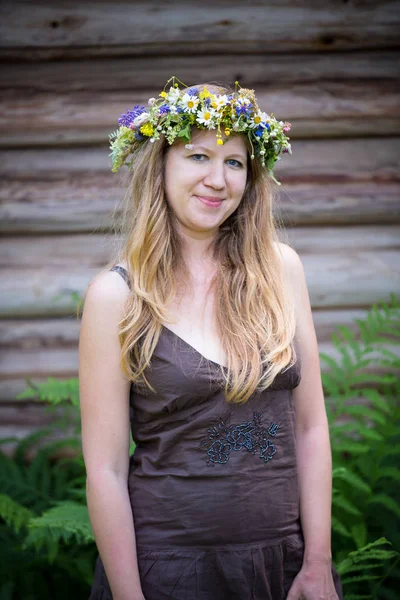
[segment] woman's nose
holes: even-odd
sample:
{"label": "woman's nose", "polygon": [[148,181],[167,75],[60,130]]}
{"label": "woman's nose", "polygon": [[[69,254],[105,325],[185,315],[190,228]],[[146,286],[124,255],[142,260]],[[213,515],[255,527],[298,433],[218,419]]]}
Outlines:
{"label": "woman's nose", "polygon": [[209,186],[217,189],[221,189],[225,187],[225,172],[224,170],[225,166],[223,162],[217,161],[210,161],[207,171],[205,179],[205,184]]}

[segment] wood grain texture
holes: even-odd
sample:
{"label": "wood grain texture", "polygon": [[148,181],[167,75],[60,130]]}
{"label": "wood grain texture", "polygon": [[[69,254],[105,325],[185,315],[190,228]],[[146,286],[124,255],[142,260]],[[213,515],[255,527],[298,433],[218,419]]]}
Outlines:
{"label": "wood grain texture", "polygon": [[[315,184],[324,182],[335,183],[362,181],[389,182],[400,181],[400,137],[388,137],[377,140],[370,138],[363,138],[320,140],[298,140],[293,146],[293,155],[286,154],[277,164],[274,171],[282,184],[297,182],[311,182]],[[79,174],[83,174],[108,173],[109,181],[120,182],[122,175],[111,173],[108,145],[106,142],[103,148],[96,147],[53,149],[30,150],[18,149],[0,151],[0,175],[6,180],[30,180],[30,183],[45,179],[53,181],[75,177]]]}
{"label": "wood grain texture", "polygon": [[6,1],[1,5],[0,35],[3,58],[22,58],[27,59],[87,56],[162,54],[167,46],[176,53],[197,54],[217,53],[222,54],[236,53],[239,45],[242,53],[254,52],[315,51],[389,47],[398,45],[399,2],[388,0],[373,4],[367,0],[338,3],[331,0],[322,3],[314,1],[301,6],[293,0],[262,2],[252,1],[246,4],[232,0],[208,4],[206,10],[200,5],[177,0],[161,4],[155,0],[135,3],[134,8],[127,2],[117,1],[112,3],[94,2],[72,5],[45,0],[40,3]]}
{"label": "wood grain texture", "polygon": [[[342,138],[367,136],[372,137],[400,134],[400,92],[399,81],[381,81],[378,86],[376,82],[352,81],[341,82],[322,81],[315,83],[299,83],[285,86],[277,81],[256,89],[259,106],[279,119],[290,121],[292,125],[290,139],[338,137]],[[160,91],[157,87],[147,90],[81,92],[43,93],[27,94],[10,90],[4,91],[0,99],[0,147],[54,146],[71,145],[107,144],[109,134],[118,127],[117,118],[135,105],[146,105],[149,97],[156,97]]]}
{"label": "wood grain texture", "polygon": [[[18,320],[12,320],[0,322],[0,349],[4,358],[0,364],[0,402],[4,404],[12,403],[25,405],[26,400],[17,400],[16,396],[26,388],[25,380],[29,379],[34,383],[43,382],[48,377],[56,377],[62,379],[77,377],[78,369],[78,343],[80,324],[71,318],[59,319]],[[320,352],[325,352],[330,356],[338,358],[338,354],[331,341],[331,336],[338,325],[344,325],[357,333],[356,319],[365,317],[367,311],[360,309],[331,310],[322,309],[313,311],[313,316]],[[322,360],[321,365],[322,372],[327,370],[326,365]],[[2,409],[0,415],[0,424],[3,417]],[[400,356],[400,349],[394,349]]]}
{"label": "wood grain texture", "polygon": [[[400,227],[394,226],[381,226],[296,228],[288,231],[289,239],[302,258],[308,282],[313,307],[365,307],[382,298],[388,298],[390,293],[400,294],[400,262],[399,257]],[[1,282],[3,292],[0,301],[0,316],[9,318],[15,316],[30,317],[66,315],[73,312],[75,305],[74,295],[83,295],[90,281],[110,259],[113,240],[111,236],[79,234],[75,235],[16,237],[0,240]]]}
{"label": "wood grain texture", "polygon": [[206,82],[232,83],[238,79],[241,86],[255,88],[257,95],[259,88],[279,87],[285,89],[294,84],[311,84],[318,85],[326,83],[352,84],[356,82],[379,86],[385,82],[398,82],[400,75],[400,49],[391,48],[386,50],[372,50],[310,53],[305,52],[270,54],[266,53],[242,54],[202,55],[199,59],[186,54],[170,55],[164,52],[156,57],[152,56],[84,59],[37,62],[33,65],[28,61],[4,63],[0,72],[0,89],[4,92],[23,95],[28,98],[39,93],[72,94],[78,92],[93,92],[92,101],[98,92],[128,92],[133,95],[154,89],[158,93],[162,90],[169,76],[176,75],[186,86]]}
{"label": "wood grain texture", "polygon": [[[96,174],[81,173],[70,177],[67,174],[56,181],[46,180],[3,179],[0,183],[0,232],[8,235],[41,233],[74,233],[107,231],[111,226],[114,216],[120,213],[118,207],[122,199],[124,190],[108,173]],[[288,226],[316,224],[326,225],[345,224],[391,224],[400,222],[400,183],[363,182],[318,184],[311,183],[295,183],[282,185],[275,206],[276,214],[283,224]]]}
{"label": "wood grain texture", "polygon": [[[381,299],[388,299],[391,292],[400,295],[400,271],[399,250],[370,251],[366,250],[348,251],[344,254],[323,254],[315,248],[315,254],[302,256],[307,278],[312,305],[316,307],[359,307],[368,306]],[[33,269],[3,270],[1,276],[2,295],[0,301],[0,314],[1,318],[53,316],[71,314],[75,309],[75,296],[83,295],[89,283],[100,269],[88,268],[39,268]]]}
{"label": "wood grain texture", "polygon": [[[82,234],[70,235],[65,234],[54,236],[16,236],[0,239],[0,268],[7,269],[15,269],[16,274],[21,269],[28,269],[37,270],[73,268],[100,268],[111,259],[111,251],[114,241],[119,241],[119,236]],[[295,227],[285,229],[290,243],[300,255],[329,254],[339,255],[354,251],[380,252],[386,250],[400,251],[400,225],[366,225],[362,226],[334,227],[330,226],[310,227]],[[283,242],[286,237],[283,232],[281,236]]]}

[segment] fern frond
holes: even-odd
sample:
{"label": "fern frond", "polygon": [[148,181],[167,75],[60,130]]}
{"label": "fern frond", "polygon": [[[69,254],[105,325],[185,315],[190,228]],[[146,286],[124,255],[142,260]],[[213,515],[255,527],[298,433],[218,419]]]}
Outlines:
{"label": "fern frond", "polygon": [[80,545],[95,541],[90,522],[87,507],[72,501],[59,502],[56,506],[47,510],[40,516],[32,519],[29,523],[29,533],[24,543],[24,548],[33,547],[39,549],[43,547],[48,547],[49,555],[53,560],[57,553],[60,542],[68,543],[74,542]]}
{"label": "fern frond", "polygon": [[368,581],[380,579],[380,575],[378,575],[366,574],[342,579],[342,584],[344,585],[352,583],[358,583],[362,581]]}
{"label": "fern frond", "polygon": [[378,474],[378,479],[381,479],[388,478],[400,483],[400,470],[395,467],[380,467]]}
{"label": "fern frond", "polygon": [[348,538],[352,538],[352,536],[348,529],[338,520],[338,518],[333,515],[332,514],[331,521],[331,526],[332,530],[341,535]]}
{"label": "fern frond", "polygon": [[[356,570],[355,566],[361,569],[369,566],[369,561],[377,561],[381,564],[385,561],[398,556],[397,551],[387,550],[381,550],[381,547],[388,544],[392,544],[385,538],[380,538],[366,545],[361,548],[354,551],[350,552],[346,558],[336,565],[337,572],[341,577],[348,572]],[[378,563],[372,562],[373,566]]]}
{"label": "fern frond", "polygon": [[333,468],[332,475],[333,480],[340,479],[345,481],[350,484],[351,487],[355,488],[364,493],[368,495],[371,493],[371,487],[359,476],[352,471],[351,472],[348,468],[342,467]]}
{"label": "fern frond", "polygon": [[340,493],[336,493],[332,495],[332,502],[333,506],[338,507],[350,514],[356,516],[360,516],[362,515],[361,511],[344,496]]}
{"label": "fern frond", "polygon": [[385,507],[386,509],[390,511],[398,517],[396,518],[400,518],[400,506],[394,499],[389,496],[385,494],[374,494],[369,500],[369,504],[378,504]]}
{"label": "fern frond", "polygon": [[34,384],[28,380],[27,383],[28,387],[16,397],[17,399],[32,398],[32,397],[48,402],[53,405],[57,405],[64,402],[69,402],[75,406],[79,406],[79,380],[76,378],[61,380],[49,377],[44,383],[36,383]]}
{"label": "fern frond", "polygon": [[4,494],[0,494],[0,516],[5,522],[9,526],[18,534],[23,526],[27,526],[30,520],[34,515],[34,513]]}

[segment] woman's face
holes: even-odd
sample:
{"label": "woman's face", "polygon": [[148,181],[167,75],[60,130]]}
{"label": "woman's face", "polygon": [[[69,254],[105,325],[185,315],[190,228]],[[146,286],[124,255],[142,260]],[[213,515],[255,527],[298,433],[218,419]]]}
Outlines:
{"label": "woman's face", "polygon": [[177,219],[180,229],[191,237],[201,239],[215,235],[219,227],[237,208],[242,198],[245,189],[247,176],[247,150],[243,135],[234,135],[227,140],[224,145],[216,145],[216,131],[195,130],[192,136],[193,149],[187,149],[184,142],[176,142],[167,150],[165,162],[165,188],[167,200]]}

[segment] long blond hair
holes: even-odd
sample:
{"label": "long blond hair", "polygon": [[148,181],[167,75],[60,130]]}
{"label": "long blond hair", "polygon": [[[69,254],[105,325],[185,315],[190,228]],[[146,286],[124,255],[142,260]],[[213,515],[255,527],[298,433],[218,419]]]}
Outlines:
{"label": "long blond hair", "polygon": [[[215,293],[216,323],[220,340],[228,362],[227,367],[221,367],[221,377],[225,384],[225,397],[228,402],[245,403],[254,392],[266,389],[280,372],[290,367],[297,360],[294,346],[295,326],[294,306],[285,282],[276,221],[273,211],[275,191],[272,183],[260,162],[249,158],[247,181],[243,197],[238,207],[220,227],[212,248],[214,259],[219,266],[212,282]],[[181,241],[174,225],[174,217],[166,200],[164,185],[164,170],[167,142],[162,138],[157,143],[144,142],[135,154],[130,172],[122,209],[115,225],[120,240],[110,264],[125,262],[132,290],[127,301],[125,316],[120,324],[121,366],[124,373],[135,384],[153,389],[146,377],[145,370],[149,366],[163,327],[162,322],[169,322],[167,308],[176,296],[177,286],[177,273],[186,271]],[[231,93],[229,87],[207,83],[208,89],[216,88],[221,93]],[[250,148],[246,138],[249,156]]]}

